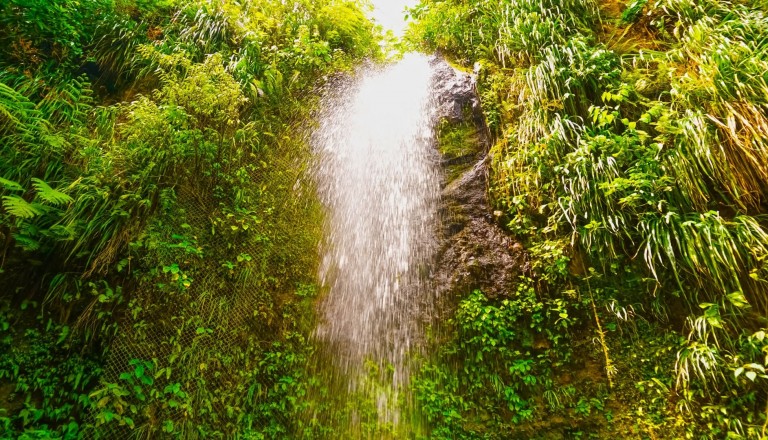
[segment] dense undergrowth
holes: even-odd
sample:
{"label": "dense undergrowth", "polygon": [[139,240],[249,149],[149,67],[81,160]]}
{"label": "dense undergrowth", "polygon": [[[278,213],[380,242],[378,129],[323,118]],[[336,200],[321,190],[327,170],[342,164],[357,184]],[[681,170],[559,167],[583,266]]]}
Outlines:
{"label": "dense undergrowth", "polygon": [[303,397],[314,379],[306,377],[305,366],[312,348],[306,339],[312,325],[315,263],[320,213],[305,172],[309,153],[303,128],[315,104],[313,92],[327,76],[380,53],[376,32],[355,1],[106,0],[78,1],[8,0],[0,6],[0,438],[286,438],[300,432],[309,439],[325,427],[298,418],[313,402]]}
{"label": "dense undergrowth", "polygon": [[[381,425],[371,400],[338,395],[305,367],[314,347],[308,341],[317,290],[313,279],[320,212],[305,174],[308,151],[302,130],[315,104],[314,92],[324,77],[380,53],[375,32],[354,1],[123,0],[59,1],[10,0],[0,4],[0,438],[340,438],[335,426],[355,422],[368,438],[398,438],[413,434],[413,428]],[[497,221],[525,243],[531,265],[514,292],[490,299],[480,291],[461,292],[447,332],[435,332],[436,353],[425,361],[413,383],[416,408],[429,422],[427,438],[463,439],[552,438],[765,438],[768,431],[767,314],[768,272],[768,117],[768,5],[763,1],[425,0],[410,12],[416,20],[410,39],[427,50],[439,50],[466,67],[477,66],[484,113],[493,137],[490,188]],[[311,415],[331,412],[336,421]]]}
{"label": "dense undergrowth", "polygon": [[464,293],[438,354],[426,364],[416,381],[417,396],[434,428],[433,438],[598,438],[620,435],[631,438],[766,438],[768,431],[767,321],[768,193],[768,19],[765,1],[711,0],[554,1],[546,0],[424,0],[410,12],[416,20],[409,37],[426,50],[439,50],[463,66],[477,68],[485,118],[496,140],[491,152],[490,190],[497,220],[525,243],[532,269],[520,281],[519,288],[502,298],[487,299],[482,292]]}

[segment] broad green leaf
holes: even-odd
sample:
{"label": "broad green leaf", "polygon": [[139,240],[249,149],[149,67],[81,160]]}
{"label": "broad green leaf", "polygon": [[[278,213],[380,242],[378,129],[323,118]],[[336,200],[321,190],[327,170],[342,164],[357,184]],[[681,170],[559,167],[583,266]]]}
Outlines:
{"label": "broad green leaf", "polygon": [[734,292],[727,295],[728,300],[737,308],[746,308],[750,306],[743,293],[741,292]]}

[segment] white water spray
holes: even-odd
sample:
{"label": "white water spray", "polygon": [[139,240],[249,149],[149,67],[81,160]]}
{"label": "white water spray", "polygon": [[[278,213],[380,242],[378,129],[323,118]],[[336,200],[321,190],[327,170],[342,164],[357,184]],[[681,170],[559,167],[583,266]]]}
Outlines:
{"label": "white water spray", "polygon": [[426,56],[411,54],[393,66],[365,69],[355,80],[336,91],[326,102],[313,141],[318,157],[317,180],[320,197],[327,209],[326,241],[323,247],[320,277],[329,291],[322,305],[322,320],[315,335],[327,345],[334,364],[347,379],[353,390],[364,371],[364,363],[369,360],[386,367],[386,380],[395,392],[408,382],[407,354],[416,348],[422,337],[419,320],[429,313],[431,295],[426,282],[428,267],[435,249],[435,225],[439,192],[439,157],[433,146],[434,107],[433,70]]}

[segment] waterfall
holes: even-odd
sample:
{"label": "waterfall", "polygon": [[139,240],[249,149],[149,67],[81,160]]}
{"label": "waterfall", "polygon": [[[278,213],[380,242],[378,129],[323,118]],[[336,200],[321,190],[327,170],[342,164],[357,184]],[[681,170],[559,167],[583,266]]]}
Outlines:
{"label": "waterfall", "polygon": [[[435,228],[440,185],[439,157],[434,147],[435,104],[432,67],[427,56],[410,54],[396,64],[362,69],[353,79],[337,86],[324,102],[319,126],[312,139],[317,158],[316,179],[320,198],[327,210],[325,240],[321,250],[320,279],[327,292],[320,306],[320,322],[314,336],[327,347],[327,360],[338,373],[344,376],[351,391],[359,386],[366,361],[382,366],[382,379],[396,393],[409,383],[408,356],[419,348],[423,333],[420,323],[430,312],[431,296],[428,280],[429,266],[436,247]],[[393,406],[392,402],[380,402],[380,406]],[[395,411],[384,417],[391,419],[397,415]]]}

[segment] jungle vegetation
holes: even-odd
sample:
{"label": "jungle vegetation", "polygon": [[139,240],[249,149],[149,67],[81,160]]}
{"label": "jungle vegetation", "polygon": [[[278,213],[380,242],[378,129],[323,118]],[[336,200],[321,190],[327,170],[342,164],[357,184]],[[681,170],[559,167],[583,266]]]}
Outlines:
{"label": "jungle vegetation", "polygon": [[715,0],[501,0],[424,0],[409,12],[415,20],[409,39],[424,50],[442,52],[457,64],[476,71],[486,121],[493,135],[489,189],[498,222],[525,244],[532,270],[521,278],[518,290],[503,298],[488,299],[482,292],[465,293],[435,358],[425,363],[415,391],[434,428],[434,438],[609,438],[678,439],[768,438],[768,342],[766,338],[768,278],[768,186],[768,5],[765,1]]}
{"label": "jungle vegetation", "polygon": [[63,0],[9,0],[0,2],[0,435],[1,439],[152,438],[287,438],[289,430],[315,439],[322,426],[297,426],[309,380],[304,376],[316,289],[314,282],[320,213],[305,171],[309,152],[304,129],[324,80],[380,53],[379,35],[359,4],[351,1]]}
{"label": "jungle vegetation", "polygon": [[314,274],[322,214],[306,172],[309,153],[306,131],[321,87],[339,73],[382,55],[380,31],[366,18],[361,2],[342,0],[5,0],[0,3],[0,439],[141,438],[344,438],[336,427],[362,416],[368,438],[501,439],[517,438],[768,439],[768,216],[768,4],[763,0],[424,0],[408,12],[413,21],[405,47],[441,53],[458,66],[475,70],[485,119],[492,136],[489,187],[495,220],[523,244],[531,264],[515,291],[491,299],[478,290],[457,292],[451,320],[438,332],[412,383],[414,419],[425,420],[417,435],[406,427],[377,426],[375,401],[353,401],[332,420],[306,416],[340,407],[321,380],[306,369],[318,290]]}

